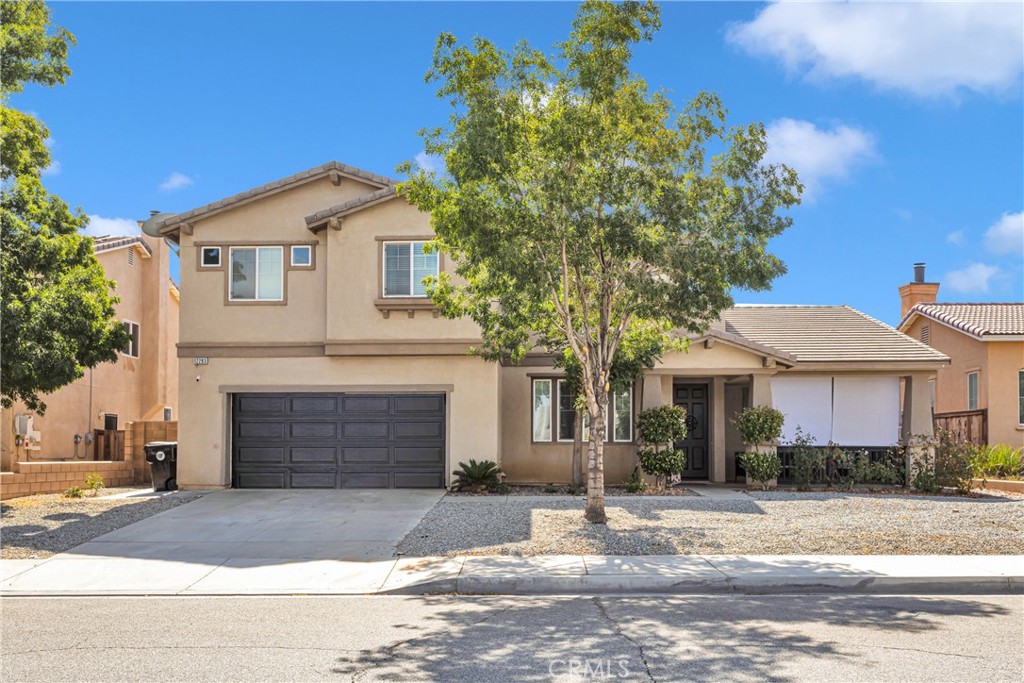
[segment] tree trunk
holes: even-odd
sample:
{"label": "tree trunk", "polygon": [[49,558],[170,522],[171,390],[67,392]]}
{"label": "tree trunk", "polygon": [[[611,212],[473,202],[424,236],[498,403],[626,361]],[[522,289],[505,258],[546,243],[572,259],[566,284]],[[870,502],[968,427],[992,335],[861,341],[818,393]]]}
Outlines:
{"label": "tree trunk", "polygon": [[577,489],[582,488],[584,479],[583,456],[583,430],[584,414],[583,410],[577,409],[575,414],[574,423],[574,437],[571,468],[572,468],[571,477],[572,485]]}
{"label": "tree trunk", "polygon": [[598,410],[590,415],[590,427],[589,460],[585,517],[590,522],[596,524],[605,524],[607,520],[605,508],[603,456],[604,438],[606,429],[605,420],[605,415],[607,411],[607,395],[602,392],[596,398]]}

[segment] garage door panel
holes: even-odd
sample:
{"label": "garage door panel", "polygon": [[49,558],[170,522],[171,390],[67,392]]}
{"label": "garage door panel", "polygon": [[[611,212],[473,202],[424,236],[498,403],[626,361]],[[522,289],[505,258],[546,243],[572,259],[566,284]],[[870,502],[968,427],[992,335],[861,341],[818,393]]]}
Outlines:
{"label": "garage door panel", "polygon": [[283,464],[285,461],[285,447],[241,447],[237,449],[237,458],[240,463],[268,463]]}
{"label": "garage door panel", "polygon": [[337,449],[333,446],[329,447],[294,447],[290,448],[289,459],[291,463],[299,464],[312,463],[336,463],[337,459]]}
{"label": "garage door panel", "polygon": [[391,398],[388,396],[346,396],[342,398],[342,412],[347,413],[388,413],[390,410]]}
{"label": "garage door panel", "polygon": [[388,472],[343,472],[341,476],[341,488],[389,488],[389,476]]}
{"label": "garage door panel", "polygon": [[439,412],[443,412],[443,397],[430,395],[424,396],[413,396],[396,396],[394,399],[394,411],[396,414],[409,413],[428,413],[435,414]]}
{"label": "garage door panel", "polygon": [[239,488],[328,488],[443,487],[445,483],[445,398],[443,394],[334,394],[312,393],[238,394],[233,397],[233,483]]}
{"label": "garage door panel", "polygon": [[324,438],[333,439],[337,438],[337,424],[333,422],[291,422],[290,427],[289,434],[291,438],[316,438],[320,439]]}
{"label": "garage door panel", "polygon": [[390,426],[390,422],[351,422],[342,424],[342,433],[345,438],[366,438],[385,439],[389,436]]}
{"label": "garage door panel", "polygon": [[434,472],[397,472],[394,476],[394,480],[393,484],[395,488],[440,488],[444,487],[443,474]]}
{"label": "garage door panel", "polygon": [[241,488],[257,488],[280,489],[286,488],[286,473],[283,471],[274,471],[268,472],[253,471],[249,472],[240,472],[236,474],[236,487]]}
{"label": "garage door panel", "polygon": [[336,471],[317,472],[291,471],[289,479],[290,488],[296,489],[301,488],[310,488],[333,489],[338,487]]}
{"label": "garage door panel", "polygon": [[338,401],[337,397],[331,396],[318,396],[316,397],[292,397],[290,400],[290,412],[294,413],[327,413],[332,414],[338,412]]}
{"label": "garage door panel", "polygon": [[255,421],[245,420],[237,423],[236,436],[244,438],[283,438],[285,434],[285,424],[282,422],[275,422]]}
{"label": "garage door panel", "polygon": [[439,421],[433,421],[429,422],[394,422],[394,435],[396,439],[438,439],[443,437],[443,424]]}
{"label": "garage door panel", "polygon": [[279,396],[247,395],[242,395],[236,402],[236,412],[241,413],[251,413],[264,412],[279,413],[284,411],[284,398]]}
{"label": "garage door panel", "polygon": [[437,446],[432,447],[395,447],[394,451],[395,455],[394,463],[398,464],[438,464],[443,465],[444,459],[444,452],[443,447]]}
{"label": "garage door panel", "polygon": [[389,464],[390,450],[386,445],[382,447],[346,447],[342,449],[341,462],[347,464],[364,464],[368,463],[379,464]]}

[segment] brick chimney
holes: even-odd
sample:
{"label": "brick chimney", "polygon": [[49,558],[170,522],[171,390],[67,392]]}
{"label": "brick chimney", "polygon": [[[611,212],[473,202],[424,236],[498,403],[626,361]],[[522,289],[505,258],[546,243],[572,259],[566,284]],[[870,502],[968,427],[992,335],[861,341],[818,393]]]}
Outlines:
{"label": "brick chimney", "polygon": [[914,281],[898,287],[901,300],[901,319],[905,317],[912,307],[919,303],[927,303],[936,301],[940,283],[925,282],[925,263],[914,263]]}

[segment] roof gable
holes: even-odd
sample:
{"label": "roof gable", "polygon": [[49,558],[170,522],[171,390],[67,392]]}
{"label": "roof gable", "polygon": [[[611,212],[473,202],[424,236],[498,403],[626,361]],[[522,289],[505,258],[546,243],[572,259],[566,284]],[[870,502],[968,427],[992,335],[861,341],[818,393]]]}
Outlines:
{"label": "roof gable", "polygon": [[914,318],[920,316],[946,325],[978,340],[997,340],[1001,338],[1024,336],[1024,303],[919,303],[910,310],[899,325],[899,330],[906,330],[912,323]]}

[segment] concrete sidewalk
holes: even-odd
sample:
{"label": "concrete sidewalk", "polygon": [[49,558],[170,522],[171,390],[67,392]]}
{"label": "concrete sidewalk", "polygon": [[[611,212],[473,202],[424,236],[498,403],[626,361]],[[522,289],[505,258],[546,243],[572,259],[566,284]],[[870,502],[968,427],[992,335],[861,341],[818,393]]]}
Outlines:
{"label": "concrete sidewalk", "polygon": [[514,557],[509,556],[423,557],[364,561],[324,559],[291,560],[252,558],[230,562],[141,558],[89,557],[68,560],[59,555],[47,560],[0,560],[0,594],[7,596],[56,595],[314,595],[446,593],[523,595],[540,594],[618,594],[641,593],[700,594],[728,593],[861,594],[929,593],[1024,594],[1024,556],[560,556]]}

